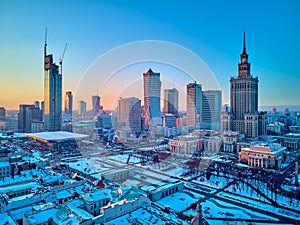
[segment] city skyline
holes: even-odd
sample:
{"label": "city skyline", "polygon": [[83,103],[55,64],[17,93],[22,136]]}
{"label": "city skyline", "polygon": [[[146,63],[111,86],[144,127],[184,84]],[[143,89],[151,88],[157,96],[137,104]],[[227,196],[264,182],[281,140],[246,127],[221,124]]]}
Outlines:
{"label": "city skyline", "polygon": [[[38,100],[43,101],[43,70],[42,66],[43,56],[44,28],[48,26],[48,51],[53,54],[56,62],[62,56],[64,44],[67,40],[68,46],[64,62],[63,92],[70,89],[76,96],[76,88],[84,73],[94,60],[111,49],[126,43],[143,40],[160,40],[172,42],[187,48],[202,58],[213,72],[224,93],[224,103],[229,103],[229,78],[237,74],[236,66],[239,60],[237,53],[242,49],[242,31],[246,28],[248,52],[251,56],[252,70],[255,75],[260,77],[259,105],[300,105],[299,99],[300,91],[297,85],[300,81],[299,75],[299,68],[292,65],[297,65],[297,53],[300,47],[297,42],[299,38],[299,17],[297,10],[299,3],[295,1],[282,2],[276,1],[271,4],[255,2],[247,6],[247,10],[240,10],[238,2],[223,3],[223,2],[183,4],[160,3],[160,7],[151,7],[143,3],[138,2],[122,3],[91,2],[87,4],[83,2],[77,2],[73,4],[65,2],[58,7],[59,18],[43,19],[50,17],[51,11],[44,10],[50,2],[38,2],[33,7],[17,1],[13,3],[7,2],[1,2],[1,20],[0,25],[4,34],[0,38],[0,45],[3,50],[0,56],[0,71],[1,75],[0,90],[0,105],[8,109],[17,109],[20,104],[28,104]],[[106,107],[115,99],[103,99],[104,109],[110,109]],[[168,13],[180,10],[180,15]],[[80,22],[76,15],[83,14]],[[13,94],[5,94],[14,89]],[[17,61],[19,66],[13,66]],[[156,32],[147,32],[149,29]],[[278,93],[274,99],[274,93]],[[159,67],[154,69],[160,71]]]}

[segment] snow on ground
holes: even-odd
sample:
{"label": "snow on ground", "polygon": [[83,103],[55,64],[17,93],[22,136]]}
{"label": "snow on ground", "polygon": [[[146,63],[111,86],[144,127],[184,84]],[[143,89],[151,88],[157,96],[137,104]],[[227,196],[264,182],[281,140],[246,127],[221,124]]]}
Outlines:
{"label": "snow on ground", "polygon": [[159,180],[153,179],[149,177],[147,177],[144,179],[142,181],[140,175],[134,175],[134,179],[135,177],[136,179],[141,181],[139,182],[143,185],[149,185],[162,186],[166,184],[166,182]]}
{"label": "snow on ground", "polygon": [[241,207],[233,205],[229,203],[219,200],[215,199],[211,199],[202,203],[203,211],[203,216],[206,218],[212,217],[217,218],[224,218],[224,217],[229,218],[233,218],[254,219],[260,219],[268,221],[277,221],[277,219],[267,215],[252,211],[252,210],[245,209]]}
{"label": "snow on ground", "polygon": [[232,181],[231,179],[223,177],[212,176],[211,175],[210,180],[208,180],[204,177],[203,176],[196,179],[196,181],[197,183],[204,184],[204,185],[220,189],[221,188],[222,188],[228,184],[228,183]]}
{"label": "snow on ground", "polygon": [[[276,202],[280,205],[284,206],[288,208],[296,209],[300,210],[300,201],[297,200],[298,199],[292,198],[293,199],[277,194],[276,198]],[[269,190],[267,188],[265,183],[259,182],[251,181],[251,184],[256,187],[260,190],[266,195],[270,198],[274,200],[275,200],[275,194]],[[296,202],[298,201],[298,203]]]}
{"label": "snow on ground", "polygon": [[253,200],[232,194],[221,192],[217,194],[218,196],[227,198],[231,200],[245,204],[250,205],[255,208],[258,208],[266,211],[267,212],[272,212],[289,218],[296,219],[300,220],[300,210],[299,213],[298,213],[283,209],[267,204],[262,202],[258,204],[259,203],[255,200]]}
{"label": "snow on ground", "polygon": [[[117,154],[119,155],[114,155],[110,157],[116,160],[120,161],[124,163],[126,163],[128,159],[129,155],[125,154],[126,155]],[[141,159],[133,156],[131,156],[130,159],[129,163],[133,163],[135,164],[141,162]]]}
{"label": "snow on ground", "polygon": [[[249,222],[237,221],[239,222],[233,221],[227,221],[217,220],[206,218],[208,219],[206,219],[209,224],[216,225],[248,225],[250,224]],[[251,222],[251,225],[265,225],[265,222],[261,223],[253,222]],[[278,223],[274,223],[274,224],[268,222],[267,224],[270,225],[278,225]],[[286,225],[293,225],[291,224],[283,224]],[[282,223],[281,225],[283,225]]]}
{"label": "snow on ground", "polygon": [[170,176],[175,176],[180,177],[183,173],[187,172],[187,170],[179,167],[175,167],[175,168],[169,170],[165,170],[164,173]]}
{"label": "snow on ground", "polygon": [[130,224],[149,224],[164,225],[168,222],[173,222],[177,224],[187,225],[189,224],[185,222],[180,220],[173,214],[167,214],[160,211],[150,206],[147,207],[138,209],[130,213],[123,216],[117,218],[108,222],[104,223],[105,225],[109,225]]}
{"label": "snow on ground", "polygon": [[[270,201],[266,199],[262,196],[256,191],[248,185],[243,183],[243,184],[238,185],[238,186],[234,184],[227,188],[225,190],[230,192],[251,198],[260,200],[266,202],[271,203]],[[265,193],[264,191],[263,193]]]}
{"label": "snow on ground", "polygon": [[200,195],[197,196],[191,193],[184,192],[186,193],[181,192],[177,192],[177,193],[171,195],[157,201],[156,203],[164,208],[166,207],[170,207],[170,209],[176,212],[181,212],[189,208],[192,203],[196,203],[199,199],[205,197]]}

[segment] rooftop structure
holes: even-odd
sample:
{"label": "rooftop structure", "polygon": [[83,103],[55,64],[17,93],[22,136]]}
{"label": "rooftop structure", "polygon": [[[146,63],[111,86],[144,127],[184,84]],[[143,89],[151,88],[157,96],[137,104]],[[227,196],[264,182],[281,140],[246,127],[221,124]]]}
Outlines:
{"label": "rooftop structure", "polygon": [[86,135],[74,133],[61,131],[56,131],[58,132],[43,132],[37,133],[25,134],[26,137],[29,137],[35,140],[45,142],[62,142],[75,139],[77,140],[81,140],[87,138],[88,136]]}

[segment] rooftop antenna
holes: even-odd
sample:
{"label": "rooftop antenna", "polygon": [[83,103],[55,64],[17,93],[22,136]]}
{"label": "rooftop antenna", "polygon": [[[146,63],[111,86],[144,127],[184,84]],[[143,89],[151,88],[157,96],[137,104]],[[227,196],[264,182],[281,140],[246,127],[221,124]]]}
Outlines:
{"label": "rooftop antenna", "polygon": [[47,42],[47,27],[45,27],[45,36],[44,49],[44,56],[46,56],[47,52],[46,54]]}
{"label": "rooftop antenna", "polygon": [[66,43],[64,48],[62,56],[59,60],[59,61],[61,72],[62,75],[62,64],[64,57],[67,46],[67,43]]}

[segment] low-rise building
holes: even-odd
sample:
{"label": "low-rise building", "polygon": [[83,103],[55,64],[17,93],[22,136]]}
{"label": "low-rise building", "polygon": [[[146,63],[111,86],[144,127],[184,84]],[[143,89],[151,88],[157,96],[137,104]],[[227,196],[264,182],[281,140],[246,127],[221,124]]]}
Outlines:
{"label": "low-rise building", "polygon": [[240,162],[247,164],[251,166],[256,167],[271,169],[279,169],[281,165],[283,162],[284,156],[283,158],[286,148],[287,147],[283,147],[279,144],[275,143],[267,143],[269,144],[265,144],[251,145],[248,147],[242,148],[240,153],[239,154],[239,158]]}
{"label": "low-rise building", "polygon": [[281,134],[284,130],[285,125],[283,123],[276,121],[275,122],[267,125],[267,130],[268,134]]}
{"label": "low-rise building", "polygon": [[300,126],[289,126],[290,132],[295,133],[300,133]]}
{"label": "low-rise building", "polygon": [[201,143],[202,147],[199,148],[204,151],[206,155],[210,156],[213,155],[217,154],[221,149],[221,143],[222,145],[221,137],[217,136],[211,136],[207,137],[202,137],[199,143]]}
{"label": "low-rise building", "polygon": [[283,136],[283,146],[290,150],[293,150],[300,149],[300,134],[298,133],[289,133]]}
{"label": "low-rise building", "polygon": [[223,136],[222,134],[223,148],[220,150],[226,153],[238,154],[237,149],[237,143],[243,140],[244,139],[244,135],[236,131],[224,131]]}
{"label": "low-rise building", "polygon": [[151,201],[157,201],[170,195],[178,192],[184,189],[184,184],[181,180],[181,182],[170,183],[159,187],[153,190],[149,191],[148,196]]}
{"label": "low-rise building", "polygon": [[192,136],[185,135],[187,136],[183,136],[175,137],[174,138],[169,140],[168,144],[169,146],[169,150],[174,153],[184,154],[188,154],[192,155],[195,151],[199,150],[199,144],[197,144],[201,141],[196,137]]}

